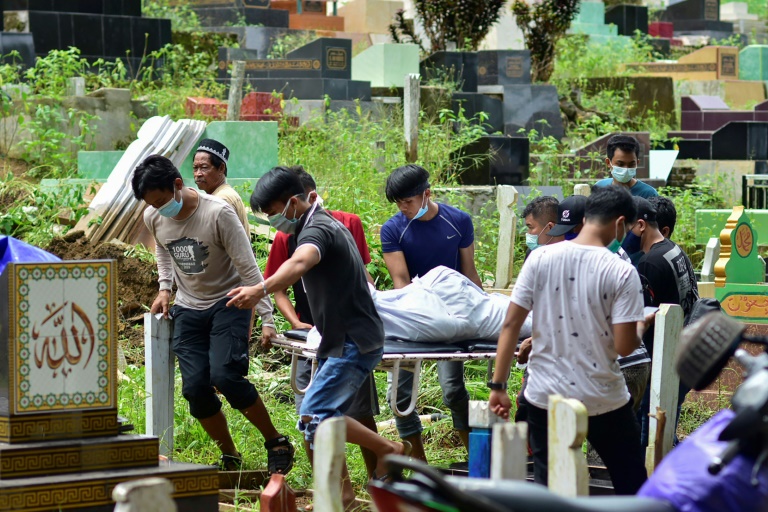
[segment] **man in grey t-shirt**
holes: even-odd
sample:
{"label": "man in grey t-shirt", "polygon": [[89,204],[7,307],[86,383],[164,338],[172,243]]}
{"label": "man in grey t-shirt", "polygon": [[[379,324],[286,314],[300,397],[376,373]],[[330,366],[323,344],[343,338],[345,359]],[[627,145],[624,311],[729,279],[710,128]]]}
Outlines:
{"label": "man in grey t-shirt", "polygon": [[[172,349],[177,357],[182,377],[182,392],[190,407],[190,413],[196,418],[222,451],[221,466],[224,470],[240,469],[241,459],[230,433],[216,393],[217,388],[233,407],[241,411],[264,436],[268,457],[269,472],[287,473],[292,467],[294,450],[288,438],[277,432],[263,403],[252,383],[247,380],[251,308],[226,308],[228,292],[237,286],[263,282],[246,234],[232,208],[221,200],[185,187],[178,169],[165,157],[154,155],[145,159],[134,171],[132,186],[135,197],[148,203],[144,219],[150,233],[155,237],[160,291],[151,308],[151,314],[161,313],[174,319]],[[272,306],[268,298],[259,303],[257,310],[261,316],[263,337],[267,339],[275,334],[272,318]],[[175,304],[169,307],[173,280],[177,285]]]}

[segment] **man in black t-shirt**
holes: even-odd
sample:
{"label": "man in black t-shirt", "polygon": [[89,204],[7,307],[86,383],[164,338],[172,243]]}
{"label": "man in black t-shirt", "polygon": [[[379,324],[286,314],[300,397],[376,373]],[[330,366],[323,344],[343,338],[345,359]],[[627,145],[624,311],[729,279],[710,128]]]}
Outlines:
{"label": "man in black t-shirt", "polygon": [[[637,263],[637,267],[644,293],[644,306],[649,307],[657,307],[664,303],[681,305],[685,318],[691,313],[694,304],[699,297],[694,270],[688,257],[677,245],[662,234],[657,221],[657,211],[651,202],[643,198],[633,197],[638,213],[638,219],[626,237],[633,239],[629,243],[633,252],[640,251],[644,253]],[[642,425],[641,438],[643,446],[647,445],[648,437],[649,387],[641,405],[639,416]],[[642,340],[653,358],[654,329],[649,329]],[[680,403],[684,399],[687,389],[680,388]]]}
{"label": "man in black t-shirt", "polygon": [[[392,454],[409,454],[408,444],[391,441],[375,433],[345,414],[366,377],[379,363],[383,354],[384,334],[383,325],[376,311],[368,286],[362,259],[348,229],[315,203],[308,203],[304,187],[295,173],[283,167],[275,167],[258,180],[251,198],[251,208],[268,214],[270,225],[287,234],[296,234],[297,246],[292,256],[270,277],[258,286],[236,288],[229,294],[232,298],[227,306],[250,307],[271,290],[282,290],[301,279],[306,290],[311,313],[322,339],[317,351],[318,369],[301,405],[299,428],[305,435],[305,443],[311,462],[315,432],[320,422],[331,417],[344,416],[348,441],[371,450],[377,457],[376,473],[381,477],[385,474],[384,456]],[[345,465],[343,473],[343,500],[347,506],[356,499]]]}

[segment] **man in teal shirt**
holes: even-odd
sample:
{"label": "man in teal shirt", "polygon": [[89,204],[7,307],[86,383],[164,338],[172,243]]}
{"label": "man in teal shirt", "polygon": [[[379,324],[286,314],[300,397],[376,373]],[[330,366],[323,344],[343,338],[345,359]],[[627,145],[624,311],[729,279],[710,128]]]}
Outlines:
{"label": "man in teal shirt", "polygon": [[608,139],[606,163],[610,170],[612,178],[606,178],[598,181],[595,186],[604,187],[612,185],[622,186],[628,189],[631,195],[646,198],[658,196],[657,191],[651,186],[635,178],[640,152],[640,145],[635,137],[623,135],[616,135]]}

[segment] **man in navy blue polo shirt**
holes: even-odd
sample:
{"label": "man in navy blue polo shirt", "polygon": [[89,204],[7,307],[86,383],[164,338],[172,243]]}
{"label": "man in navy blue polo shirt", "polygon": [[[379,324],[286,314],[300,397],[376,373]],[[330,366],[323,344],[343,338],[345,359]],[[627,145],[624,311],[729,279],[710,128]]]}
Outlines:
{"label": "man in navy blue polo shirt", "polygon": [[[432,201],[428,171],[419,166],[410,164],[396,169],[388,177],[385,192],[388,200],[397,204],[400,211],[383,225],[380,233],[384,260],[396,288],[404,288],[415,276],[422,276],[434,268],[441,265],[460,272],[478,286],[483,287],[474,262],[474,230],[471,218],[467,213],[450,206]],[[443,393],[443,400],[451,411],[454,427],[467,447],[469,431],[468,412],[469,395],[464,384],[464,368],[462,362],[437,362],[438,377]],[[396,416],[396,423],[400,437],[413,445],[412,457],[426,461],[421,435],[422,425],[415,411],[405,417]],[[410,402],[413,374],[401,369],[398,382],[398,408],[405,409]]]}

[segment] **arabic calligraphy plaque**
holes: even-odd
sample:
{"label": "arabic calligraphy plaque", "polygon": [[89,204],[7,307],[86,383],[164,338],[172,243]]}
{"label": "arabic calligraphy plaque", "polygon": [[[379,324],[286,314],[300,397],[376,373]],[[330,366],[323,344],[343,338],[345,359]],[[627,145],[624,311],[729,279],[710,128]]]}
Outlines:
{"label": "arabic calligraphy plaque", "polygon": [[116,406],[115,359],[115,323],[114,304],[116,304],[113,262],[70,262],[39,264],[16,264],[12,266],[9,285],[11,338],[9,342],[9,389],[10,409],[14,414],[111,408]]}

